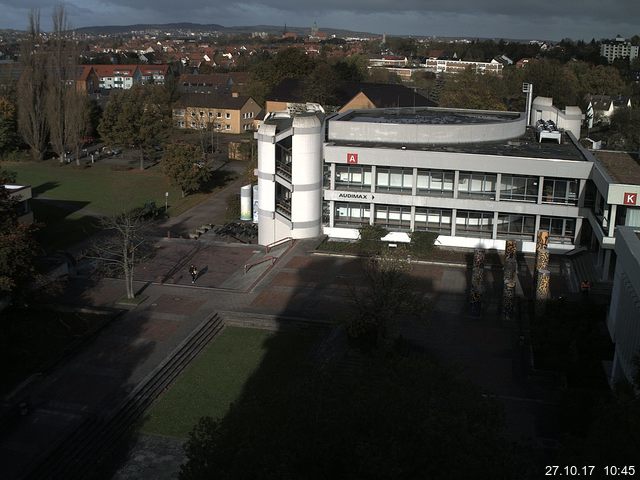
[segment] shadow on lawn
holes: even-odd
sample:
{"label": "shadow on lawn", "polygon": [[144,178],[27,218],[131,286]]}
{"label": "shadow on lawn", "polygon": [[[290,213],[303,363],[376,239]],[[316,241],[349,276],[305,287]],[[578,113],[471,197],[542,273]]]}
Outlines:
{"label": "shadow on lawn", "polygon": [[98,221],[95,217],[88,215],[79,215],[75,213],[86,207],[91,202],[77,201],[62,201],[37,198],[32,200],[32,205],[35,221],[42,226],[38,233],[38,239],[46,252],[50,253],[61,249],[65,249],[89,237],[99,229]]}
{"label": "shadow on lawn", "polygon": [[35,187],[32,187],[32,192],[34,197],[35,197],[39,196],[48,191],[59,187],[60,183],[56,181],[49,181],[41,184]]}
{"label": "shadow on lawn", "polygon": [[[497,402],[485,396],[459,374],[438,364],[432,355],[412,341],[401,339],[383,349],[368,342],[377,335],[355,342],[349,338],[342,322],[332,326],[320,325],[313,320],[342,320],[355,312],[350,289],[366,290],[363,259],[302,256],[284,259],[287,271],[272,276],[258,291],[258,299],[251,307],[266,312],[278,311],[271,327],[277,330],[263,343],[264,355],[258,368],[246,381],[239,397],[230,406],[228,413],[219,419],[204,418],[194,427],[186,448],[190,461],[182,467],[182,478],[383,478],[527,478],[528,459],[513,454],[515,447],[504,438],[501,410]],[[449,292],[436,292],[431,274],[423,265],[412,266],[413,290],[438,302],[440,294],[452,301]],[[287,339],[302,335],[316,335],[311,348],[296,351],[296,342]],[[157,474],[150,465],[137,464],[127,471],[134,472],[147,467],[148,479]],[[134,478],[121,471],[117,478]],[[130,453],[123,449],[121,461]],[[144,462],[144,455],[133,454]],[[135,435],[127,444],[136,443]],[[289,301],[277,303],[283,296]]]}

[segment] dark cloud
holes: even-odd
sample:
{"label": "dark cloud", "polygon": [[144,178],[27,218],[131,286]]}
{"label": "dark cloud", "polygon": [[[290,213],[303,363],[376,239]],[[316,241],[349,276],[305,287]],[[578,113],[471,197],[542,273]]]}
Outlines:
{"label": "dark cloud", "polygon": [[[592,38],[611,37],[618,33],[629,36],[640,32],[637,21],[640,16],[640,0],[587,0],[556,2],[549,0],[366,0],[302,2],[298,0],[243,0],[239,3],[219,0],[186,0],[179,2],[172,0],[68,0],[66,3],[72,25],[77,26],[189,21],[200,23],[217,23],[228,26],[262,24],[308,26],[317,21],[320,26],[343,28],[380,33],[427,35],[508,37],[517,38]],[[44,28],[55,0],[0,0],[0,27],[24,27],[29,8],[41,8]]]}

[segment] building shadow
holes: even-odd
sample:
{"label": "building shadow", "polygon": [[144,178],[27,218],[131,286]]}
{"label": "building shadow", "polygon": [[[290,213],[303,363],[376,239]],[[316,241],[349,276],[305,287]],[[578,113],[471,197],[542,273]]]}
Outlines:
{"label": "building shadow", "polygon": [[[96,303],[94,296],[107,296],[107,291],[98,292],[97,279],[76,277],[56,285],[49,284],[31,298],[30,311],[39,313],[43,322],[60,322],[62,329],[71,329],[79,335],[38,367],[13,391],[12,400],[28,406],[4,424],[0,436],[0,461],[2,465],[2,477],[8,479],[41,478],[83,478],[81,465],[91,465],[95,459],[89,446],[105,434],[105,427],[150,367],[149,361],[162,346],[153,336],[156,320],[152,311],[146,308],[131,310]],[[85,333],[81,335],[75,325],[81,322]],[[124,285],[117,285],[116,290],[124,291]],[[59,320],[58,312],[66,312]]]}
{"label": "building shadow", "polygon": [[[201,420],[187,445],[187,452],[203,455],[182,468],[186,478],[216,478],[266,478],[296,478],[496,478],[528,478],[531,450],[526,455],[504,437],[500,402],[472,382],[448,361],[440,360],[442,349],[457,349],[455,338],[430,340],[454,343],[432,351],[424,337],[434,331],[427,328],[412,332],[414,319],[398,315],[399,334],[383,345],[367,343],[371,338],[354,338],[351,320],[363,310],[353,303],[353,292],[367,289],[363,258],[297,256],[294,252],[260,284],[250,309],[234,317],[233,326],[260,326],[273,331],[262,343],[262,360],[245,382],[239,395],[219,418]],[[411,292],[431,300],[427,323],[442,314],[455,300],[442,278],[442,267],[417,265],[411,269]],[[117,470],[117,464],[126,460],[128,450],[123,448],[109,473]],[[141,438],[134,434],[125,445],[132,445]],[[438,451],[438,455],[424,455],[424,451]],[[474,418],[474,422],[458,421],[462,418]]]}

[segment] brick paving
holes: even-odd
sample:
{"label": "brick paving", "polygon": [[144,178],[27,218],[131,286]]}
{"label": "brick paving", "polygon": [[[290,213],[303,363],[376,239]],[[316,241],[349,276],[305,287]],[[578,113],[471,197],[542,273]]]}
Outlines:
{"label": "brick paving", "polygon": [[[143,290],[144,301],[114,321],[98,337],[65,363],[42,379],[32,393],[34,410],[11,432],[0,440],[0,463],[9,466],[6,478],[14,478],[57,439],[64,437],[88,415],[110,408],[173,351],[206,316],[215,311],[248,312],[326,320],[343,318],[352,308],[350,289],[362,284],[362,259],[310,254],[315,243],[300,241],[290,250],[282,249],[278,254],[282,258],[273,266],[263,265],[245,275],[244,266],[247,261],[265,256],[255,245],[223,245],[183,241],[161,241],[157,256],[138,270],[136,286]],[[469,317],[467,305],[468,271],[463,267],[414,263],[411,268],[418,286],[433,303],[427,324],[403,321],[402,334],[420,343],[445,362],[454,366],[488,393],[504,397],[507,414],[516,436],[534,435],[543,406],[532,399],[519,365],[521,359],[514,337],[514,326],[501,324],[497,319],[501,275],[498,270],[486,270],[487,300],[481,318]],[[125,291],[121,280],[95,280],[90,277],[73,279],[59,299],[60,303],[114,307]],[[193,288],[182,265],[193,261],[201,267],[201,276]],[[123,474],[115,478],[156,478],[152,473],[144,474],[134,468],[131,474]],[[216,288],[229,283],[233,278],[238,288],[225,291]],[[150,459],[148,450],[139,457]]]}

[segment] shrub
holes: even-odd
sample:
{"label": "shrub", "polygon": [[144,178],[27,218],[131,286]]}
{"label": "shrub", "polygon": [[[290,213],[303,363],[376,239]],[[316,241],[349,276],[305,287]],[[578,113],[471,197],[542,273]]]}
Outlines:
{"label": "shrub", "polygon": [[410,235],[411,242],[410,243],[411,250],[413,254],[420,257],[425,256],[432,252],[434,248],[434,243],[439,234],[431,232],[412,232]]}
{"label": "shrub", "polygon": [[226,202],[227,206],[225,214],[225,222],[232,222],[238,220],[240,217],[240,195],[236,194],[227,198]]}
{"label": "shrub", "polygon": [[361,253],[370,254],[376,254],[380,252],[382,248],[382,243],[380,239],[388,234],[388,230],[381,226],[377,225],[368,225],[360,228],[359,231],[360,237],[358,241],[358,245]]}

